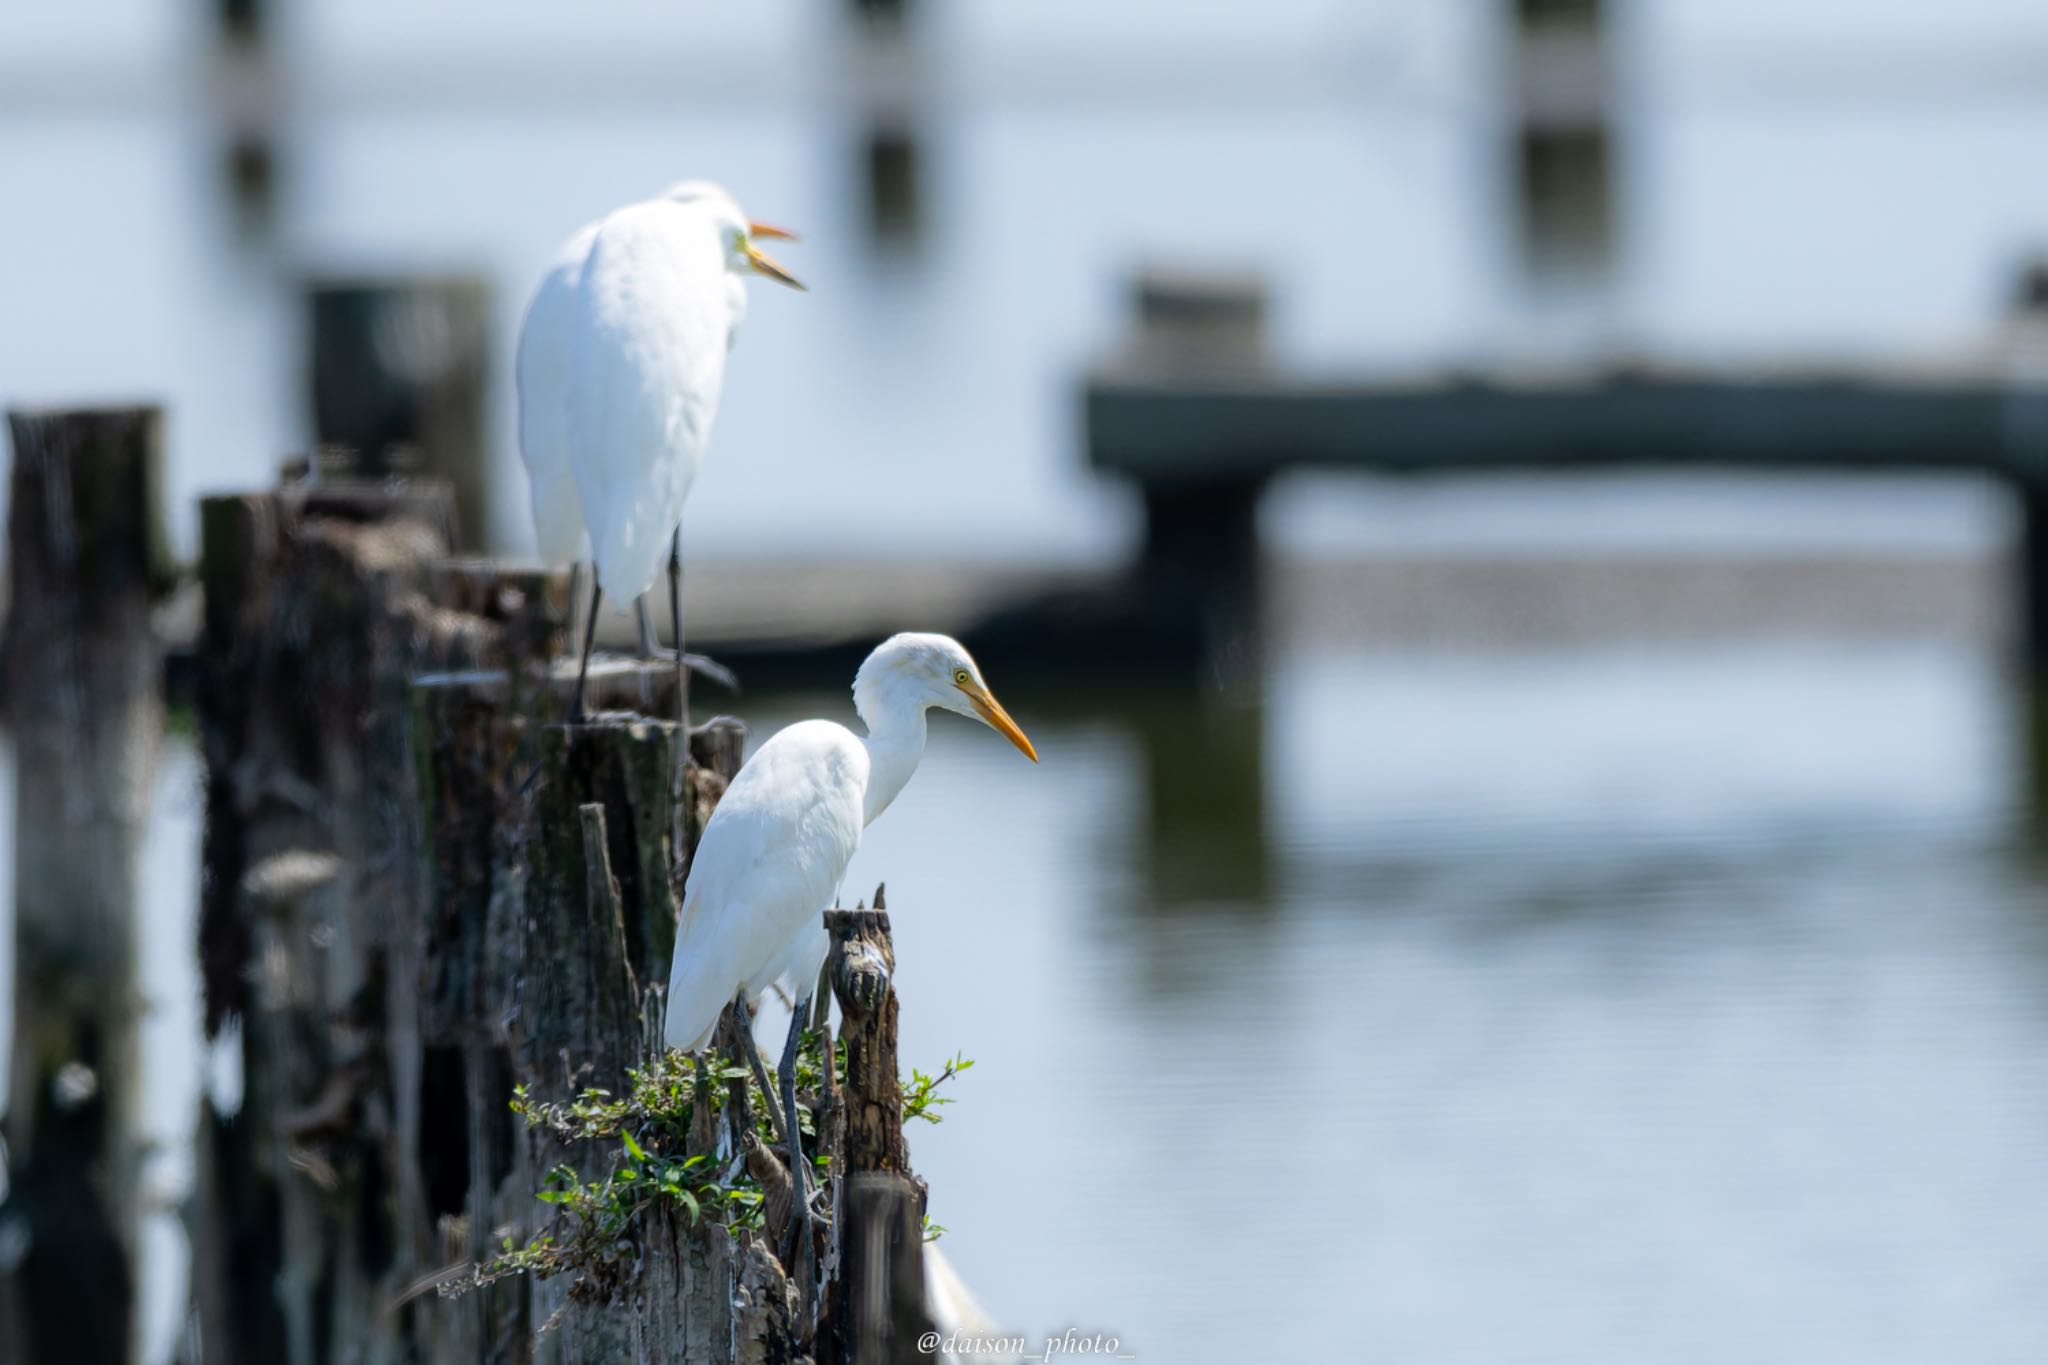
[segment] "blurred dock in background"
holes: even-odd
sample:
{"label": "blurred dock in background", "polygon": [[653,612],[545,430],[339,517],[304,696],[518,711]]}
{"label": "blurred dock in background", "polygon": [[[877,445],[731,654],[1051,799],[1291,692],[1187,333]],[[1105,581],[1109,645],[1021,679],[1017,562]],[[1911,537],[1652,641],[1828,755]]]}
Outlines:
{"label": "blurred dock in background", "polygon": [[2042,363],[2048,312],[2048,267],[2024,275],[2011,328],[1976,351],[1908,365],[1850,361],[1792,366],[1685,367],[1639,360],[1619,364],[1568,354],[1544,364],[1410,378],[1308,379],[1281,372],[1266,356],[1266,294],[1257,280],[1140,278],[1134,291],[1135,322],[1124,352],[1091,374],[1086,391],[1088,463],[1137,487],[1145,507],[1145,533],[1131,577],[1141,597],[1134,632],[1229,676],[1256,673],[1267,606],[1258,509],[1266,488],[1290,469],[1317,468],[1386,475],[1468,477],[1509,471],[1687,467],[1882,476],[1907,472],[1990,475],[2010,485],[2022,512],[2012,600],[2021,618],[2016,638],[2030,667],[2048,666],[2048,366]]}

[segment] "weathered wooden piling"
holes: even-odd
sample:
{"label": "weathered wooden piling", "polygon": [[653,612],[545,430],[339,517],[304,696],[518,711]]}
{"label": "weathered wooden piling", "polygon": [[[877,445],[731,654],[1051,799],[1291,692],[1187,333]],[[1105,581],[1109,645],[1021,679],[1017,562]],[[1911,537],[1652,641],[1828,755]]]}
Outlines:
{"label": "weathered wooden piling", "polygon": [[903,1130],[903,1104],[897,1054],[898,1007],[890,923],[879,887],[873,910],[828,910],[824,917],[831,944],[827,975],[841,1012],[847,1072],[843,1095],[826,1099],[840,1111],[818,1126],[838,1135],[834,1167],[839,1173],[834,1229],[836,1275],[827,1292],[827,1321],[819,1340],[818,1360],[856,1365],[890,1365],[918,1360],[917,1339],[931,1327],[923,1297],[923,1220],[926,1190],[911,1172]]}
{"label": "weathered wooden piling", "polygon": [[1506,63],[1502,109],[1507,122],[1505,166],[1511,170],[1508,220],[1516,231],[1525,281],[1533,295],[1597,289],[1613,279],[1621,234],[1615,130],[1618,85],[1611,5],[1602,0],[1510,0],[1501,51]]}
{"label": "weathered wooden piling", "polygon": [[13,461],[9,523],[10,603],[4,645],[6,700],[16,765],[14,1031],[6,1120],[7,1202],[0,1209],[0,1356],[23,1365],[126,1363],[133,1345],[139,1198],[137,949],[138,864],[163,728],[163,654],[151,612],[171,581],[159,499],[162,418],[155,408],[11,413]]}
{"label": "weathered wooden piling", "polygon": [[[849,995],[849,1082],[815,1096],[815,1152],[860,1179],[841,1188],[847,1230],[824,1301],[845,1339],[814,1341],[807,1273],[824,1247],[789,1236],[797,1186],[782,1158],[746,1135],[744,1157],[764,1193],[765,1229],[741,1232],[656,1199],[571,1276],[477,1274],[552,1222],[538,1195],[558,1167],[587,1182],[610,1176],[610,1151],[513,1111],[517,1088],[532,1107],[568,1104],[589,1087],[618,1092],[630,1070],[661,1058],[661,995],[676,932],[678,843],[692,847],[740,760],[745,732],[728,718],[696,728],[683,810],[672,782],[681,734],[671,721],[675,681],[668,661],[602,661],[592,670],[590,719],[565,725],[576,670],[561,648],[567,602],[560,578],[445,560],[446,499],[405,485],[291,484],[267,494],[211,500],[205,509],[207,612],[199,691],[210,776],[203,939],[210,1028],[239,1018],[245,1081],[239,1114],[208,1116],[193,1227],[202,1358],[220,1365],[441,1362],[898,1360],[922,1314],[919,1250],[923,1201],[903,1143],[886,916],[856,914],[838,956]],[[708,1106],[690,1139],[709,1152]],[[434,1291],[460,1281],[476,1287],[450,1301]]]}
{"label": "weathered wooden piling", "polygon": [[[587,1087],[612,1088],[660,1051],[660,996],[675,933],[671,767],[677,738],[673,724],[606,708],[627,699],[664,715],[673,703],[673,675],[667,663],[608,663],[593,667],[591,723],[570,727],[536,718],[564,710],[574,673],[566,662],[547,679],[553,704],[538,711],[514,703],[512,680],[501,672],[423,676],[415,689],[416,735],[431,868],[427,1048],[461,1058],[467,1087],[444,1096],[441,1130],[467,1133],[466,1184],[447,1188],[436,1202],[444,1250],[457,1268],[490,1262],[507,1235],[522,1243],[548,1210],[535,1199],[548,1171],[560,1165],[594,1176],[596,1158],[518,1120],[507,1107],[516,1084],[540,1103],[564,1102]],[[735,1275],[752,1277],[754,1309],[774,1298],[762,1268],[740,1259],[720,1227],[689,1228],[679,1214],[648,1210],[636,1232],[638,1248],[600,1295],[559,1282],[512,1276],[443,1306],[448,1359],[639,1362],[728,1359],[732,1341],[767,1330],[760,1323],[734,1325]],[[686,829],[692,841],[739,763],[743,733],[735,722],[719,718],[692,732],[695,787]]]}
{"label": "weathered wooden piling", "polygon": [[[519,651],[555,652],[566,624],[566,584],[560,577],[504,575],[480,598],[462,573],[443,567],[452,515],[445,485],[288,482],[272,492],[207,499],[202,508],[202,577],[208,601],[200,653],[199,721],[208,767],[208,815],[203,858],[201,953],[209,1031],[238,1018],[243,1080],[239,1112],[206,1114],[199,1149],[200,1186],[191,1221],[201,1352],[210,1363],[411,1359],[412,1303],[401,1291],[439,1263],[432,1231],[427,1097],[444,1081],[421,1046],[424,876],[408,702],[412,677],[426,667],[492,665]],[[477,612],[438,605],[438,590]]]}

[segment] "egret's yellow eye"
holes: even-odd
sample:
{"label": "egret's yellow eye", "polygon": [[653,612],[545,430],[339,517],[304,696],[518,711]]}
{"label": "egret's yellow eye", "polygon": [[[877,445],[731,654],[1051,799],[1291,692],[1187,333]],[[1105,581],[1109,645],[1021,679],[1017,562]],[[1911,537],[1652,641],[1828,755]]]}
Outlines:
{"label": "egret's yellow eye", "polygon": [[956,668],[953,673],[953,680],[957,686],[966,686],[970,681],[970,675],[965,668]]}

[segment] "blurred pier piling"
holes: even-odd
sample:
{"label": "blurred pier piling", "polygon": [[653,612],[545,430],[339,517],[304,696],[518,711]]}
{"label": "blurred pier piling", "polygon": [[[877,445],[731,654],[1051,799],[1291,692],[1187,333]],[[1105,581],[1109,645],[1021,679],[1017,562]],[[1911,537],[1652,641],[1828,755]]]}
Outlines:
{"label": "blurred pier piling", "polygon": [[454,512],[446,485],[342,478],[204,500],[201,578],[207,596],[196,693],[208,782],[199,947],[209,1033],[239,1021],[241,1097],[233,1112],[204,1109],[190,1226],[201,1359],[215,1363],[415,1360],[408,1338],[416,1326],[399,1289],[430,1267],[437,1250],[427,1215],[439,1134],[425,1124],[434,1085],[421,1049],[424,869],[408,705],[411,678],[425,667],[488,667],[514,648],[559,648],[566,621],[566,581],[536,574],[506,575],[484,590],[473,571],[445,562]]}
{"label": "blurred pier piling", "polygon": [[138,908],[140,858],[163,729],[162,652],[151,614],[171,582],[160,500],[162,416],[155,408],[11,413],[13,460],[9,525],[10,606],[5,637],[6,712],[15,758],[13,1051],[6,1118],[7,1199],[0,1207],[0,1356],[19,1365],[126,1365],[134,1345],[140,1205]]}
{"label": "blurred pier piling", "polygon": [[362,477],[374,479],[394,474],[418,473],[447,482],[454,492],[453,545],[463,549],[478,549],[487,539],[488,515],[485,405],[493,359],[489,286],[480,277],[431,277],[314,281],[306,286],[309,343],[306,372],[317,442],[351,452]]}

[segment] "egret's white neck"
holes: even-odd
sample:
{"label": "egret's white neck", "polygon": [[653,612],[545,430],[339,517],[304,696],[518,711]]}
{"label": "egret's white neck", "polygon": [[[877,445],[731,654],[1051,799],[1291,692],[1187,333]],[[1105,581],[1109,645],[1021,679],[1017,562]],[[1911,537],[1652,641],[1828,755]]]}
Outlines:
{"label": "egret's white neck", "polygon": [[869,731],[863,741],[869,754],[870,770],[864,798],[864,822],[869,824],[887,808],[907,783],[921,760],[927,735],[926,711],[929,704],[906,679],[863,680],[856,685],[856,708]]}

